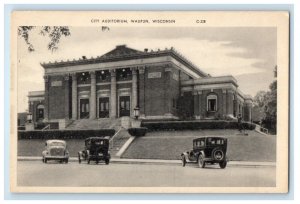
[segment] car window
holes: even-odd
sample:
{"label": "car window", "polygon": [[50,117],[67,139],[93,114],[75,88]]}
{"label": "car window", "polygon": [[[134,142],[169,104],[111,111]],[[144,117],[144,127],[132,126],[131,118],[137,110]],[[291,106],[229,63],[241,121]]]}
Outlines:
{"label": "car window", "polygon": [[95,140],[95,145],[103,145],[104,143],[104,141],[102,140],[97,140],[96,142]]}
{"label": "car window", "polygon": [[223,145],[224,143],[224,139],[218,138],[208,138],[208,142],[207,140],[208,145]]}
{"label": "car window", "polygon": [[199,147],[203,147],[205,144],[204,139],[199,140],[195,141],[194,146],[198,148]]}

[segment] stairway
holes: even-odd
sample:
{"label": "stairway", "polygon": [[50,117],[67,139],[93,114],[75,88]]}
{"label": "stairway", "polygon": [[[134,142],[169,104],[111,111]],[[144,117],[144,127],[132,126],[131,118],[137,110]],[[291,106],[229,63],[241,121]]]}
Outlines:
{"label": "stairway", "polygon": [[126,129],[122,128],[121,128],[119,132],[112,138],[111,137],[110,144],[110,153],[112,157],[117,157],[115,156],[117,153],[126,142],[131,136]]}
{"label": "stairway", "polygon": [[113,129],[117,130],[121,126],[121,122],[120,119],[102,118],[100,119],[82,119],[73,121],[70,125],[66,127],[66,129],[71,130],[76,130],[93,129]]}

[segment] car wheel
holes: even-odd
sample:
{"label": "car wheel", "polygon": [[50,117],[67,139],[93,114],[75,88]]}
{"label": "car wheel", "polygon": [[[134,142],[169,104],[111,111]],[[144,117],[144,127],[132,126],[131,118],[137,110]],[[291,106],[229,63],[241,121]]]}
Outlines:
{"label": "car wheel", "polygon": [[205,163],[204,158],[202,154],[200,154],[198,158],[198,164],[200,168],[205,168]]}
{"label": "car wheel", "polygon": [[108,165],[110,161],[109,159],[106,159],[105,162],[106,165]]}
{"label": "car wheel", "polygon": [[184,155],[183,154],[181,161],[182,159],[182,165],[184,168],[186,164],[186,160]]}
{"label": "car wheel", "polygon": [[227,164],[227,161],[225,160],[221,162],[220,161],[219,165],[221,169],[222,169],[226,168]]}

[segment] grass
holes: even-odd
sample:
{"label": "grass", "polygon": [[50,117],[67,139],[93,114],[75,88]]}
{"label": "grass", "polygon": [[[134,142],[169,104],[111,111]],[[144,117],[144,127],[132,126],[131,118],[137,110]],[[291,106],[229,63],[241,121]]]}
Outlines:
{"label": "grass", "polygon": [[145,137],[136,138],[123,155],[122,158],[142,159],[180,159],[180,154],[185,151],[192,149],[192,140],[200,136],[214,135],[219,136],[224,136],[228,138],[228,148],[227,155],[230,160],[239,161],[269,161],[273,162],[276,161],[276,136],[265,136],[253,131],[246,131],[250,136],[237,135],[238,131],[236,130],[196,130],[194,131],[165,131],[148,133]]}

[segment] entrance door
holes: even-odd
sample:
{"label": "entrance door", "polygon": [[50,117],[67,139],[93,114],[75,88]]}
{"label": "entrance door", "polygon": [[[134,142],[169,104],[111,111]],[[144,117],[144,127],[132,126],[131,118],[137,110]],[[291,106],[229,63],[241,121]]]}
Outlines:
{"label": "entrance door", "polygon": [[89,99],[80,99],[80,119],[88,118],[89,116]]}
{"label": "entrance door", "polygon": [[120,108],[119,107],[120,113],[120,117],[125,116],[130,116],[130,96],[120,96],[119,106]]}
{"label": "entrance door", "polygon": [[99,98],[99,118],[108,118],[109,116],[109,97],[104,97],[106,98]]}

